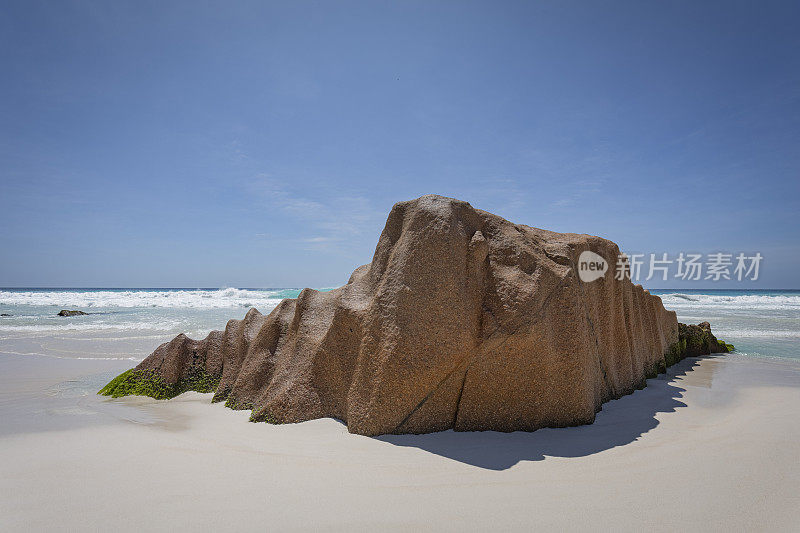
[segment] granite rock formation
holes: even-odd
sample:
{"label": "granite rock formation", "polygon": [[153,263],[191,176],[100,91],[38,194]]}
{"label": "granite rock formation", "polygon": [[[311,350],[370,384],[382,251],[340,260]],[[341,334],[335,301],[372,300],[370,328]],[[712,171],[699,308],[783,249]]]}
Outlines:
{"label": "granite rock formation", "polygon": [[[285,299],[266,317],[252,308],[242,320],[230,320],[224,331],[214,331],[201,341],[181,335],[157,348],[148,358],[107,385],[100,393],[116,396],[138,393],[165,399],[187,390],[215,392],[214,401],[225,401],[230,408],[252,410],[252,420],[283,424],[331,416],[344,421],[351,432],[367,435],[432,432],[446,429],[514,431],[591,423],[604,402],[645,387],[646,380],[687,355],[726,350],[704,326],[678,326],[675,313],[665,310],[660,299],[625,278],[618,281],[613,270],[620,249],[613,242],[589,235],[557,233],[516,224],[453,199],[432,195],[394,205],[370,263],[355,270],[346,286],[326,292],[304,289],[296,299]],[[595,281],[583,282],[576,273],[579,254],[587,249],[606,259],[612,267]]]}

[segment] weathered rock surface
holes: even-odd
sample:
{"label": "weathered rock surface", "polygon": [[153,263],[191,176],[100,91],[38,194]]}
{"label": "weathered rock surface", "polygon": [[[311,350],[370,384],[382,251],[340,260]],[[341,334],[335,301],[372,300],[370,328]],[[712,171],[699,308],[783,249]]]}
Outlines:
{"label": "weathered rock surface", "polygon": [[[252,409],[252,420],[286,424],[329,416],[343,420],[351,432],[368,435],[430,432],[448,429],[513,431],[591,423],[603,403],[645,386],[646,380],[687,355],[723,349],[706,329],[689,325],[681,338],[675,313],[665,310],[660,299],[627,279],[615,280],[614,267],[619,250],[613,242],[589,235],[557,233],[515,224],[457,200],[436,196],[428,196],[394,205],[370,263],[355,270],[346,286],[325,293],[305,288],[296,299],[285,299],[266,317],[252,308],[241,321],[231,320],[224,331],[215,331],[202,341],[181,335],[162,345],[138,366],[115,379],[100,392],[111,395],[144,394],[165,399],[186,390],[216,391],[214,398],[235,409]],[[578,255],[587,249],[600,255],[613,267],[596,281],[582,283],[576,273]]]}
{"label": "weathered rock surface", "polygon": [[88,313],[78,310],[62,310],[56,315],[59,316],[66,317],[73,316],[88,315]]}

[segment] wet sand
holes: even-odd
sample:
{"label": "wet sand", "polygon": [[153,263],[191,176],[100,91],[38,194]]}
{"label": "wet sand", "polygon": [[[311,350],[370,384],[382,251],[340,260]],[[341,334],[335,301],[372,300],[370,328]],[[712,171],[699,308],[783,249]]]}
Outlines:
{"label": "wet sand", "polygon": [[110,377],[133,364],[128,361],[70,360],[0,353],[0,530],[152,530],[216,528],[252,530],[365,530],[369,529],[514,530],[536,527],[563,530],[797,530],[800,519],[800,362],[757,359],[734,355],[686,360],[632,395],[607,403],[592,426],[506,434],[492,432],[366,437],[349,434],[341,423],[328,419],[283,426],[247,423],[249,414],[210,404],[210,396],[190,392],[166,403],[144,398],[107,399],[93,394]]}

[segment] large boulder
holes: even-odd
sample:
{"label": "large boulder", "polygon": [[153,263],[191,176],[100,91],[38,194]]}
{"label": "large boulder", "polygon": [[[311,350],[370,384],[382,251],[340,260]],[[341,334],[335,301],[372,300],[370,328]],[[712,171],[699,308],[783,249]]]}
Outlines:
{"label": "large boulder", "polygon": [[[604,402],[630,393],[683,356],[675,312],[665,310],[660,299],[627,279],[615,279],[614,267],[620,250],[613,242],[591,235],[558,233],[515,224],[454,199],[431,195],[394,205],[370,263],[355,270],[346,286],[327,292],[304,289],[296,299],[285,299],[266,317],[252,308],[242,320],[230,320],[224,331],[215,331],[199,342],[182,335],[162,345],[138,366],[112,381],[100,392],[114,396],[134,393],[167,398],[186,390],[215,391],[214,401],[225,401],[230,408],[252,410],[252,420],[286,424],[329,416],[343,420],[351,432],[368,435],[430,432],[448,429],[513,431],[591,423]],[[595,281],[583,282],[577,274],[578,257],[586,250],[603,257],[612,266]]]}

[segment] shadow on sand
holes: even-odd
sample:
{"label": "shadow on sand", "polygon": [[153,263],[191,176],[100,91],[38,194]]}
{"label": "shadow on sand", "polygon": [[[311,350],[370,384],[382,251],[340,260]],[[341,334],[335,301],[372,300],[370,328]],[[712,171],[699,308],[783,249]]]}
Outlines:
{"label": "shadow on sand", "polygon": [[546,456],[565,457],[582,457],[631,443],[658,425],[657,413],[675,412],[676,408],[687,406],[679,400],[685,390],[671,382],[674,378],[683,376],[692,371],[700,359],[691,357],[669,368],[668,373],[647,381],[647,387],[616,400],[605,403],[593,424],[567,428],[548,428],[530,432],[501,433],[492,431],[476,432],[455,432],[451,430],[437,433],[417,435],[382,435],[375,439],[398,446],[416,447],[450,459],[482,468],[494,470],[504,470],[521,461],[542,461]]}

